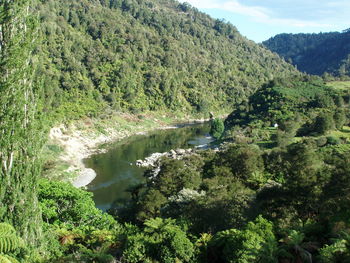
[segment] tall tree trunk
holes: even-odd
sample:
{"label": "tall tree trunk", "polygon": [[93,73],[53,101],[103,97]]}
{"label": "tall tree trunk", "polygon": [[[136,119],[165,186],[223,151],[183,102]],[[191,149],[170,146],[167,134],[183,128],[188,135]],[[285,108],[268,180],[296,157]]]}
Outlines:
{"label": "tall tree trunk", "polygon": [[39,133],[39,123],[36,119],[37,109],[35,96],[33,92],[33,75],[32,52],[36,25],[34,16],[30,13],[32,0],[0,0],[0,221],[5,221],[12,224],[33,247],[41,232],[41,216],[37,198],[37,182],[40,171],[40,163],[37,157],[42,145]]}

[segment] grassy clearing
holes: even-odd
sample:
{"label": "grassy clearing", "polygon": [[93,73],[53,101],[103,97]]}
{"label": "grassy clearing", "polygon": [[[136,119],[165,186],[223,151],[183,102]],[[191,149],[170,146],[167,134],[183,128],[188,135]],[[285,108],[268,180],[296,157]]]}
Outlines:
{"label": "grassy clearing", "polygon": [[328,81],[327,86],[333,88],[337,90],[350,90],[350,81],[331,81],[333,82],[329,82]]}
{"label": "grassy clearing", "polygon": [[[341,152],[350,151],[350,128],[349,126],[345,126],[340,130],[334,130],[329,133],[325,135],[308,137],[307,136],[301,137],[294,137],[291,143],[296,143],[300,142],[305,139],[310,138],[317,140],[323,137],[330,138],[329,141],[333,141],[334,143],[330,143],[325,147],[327,148],[338,149],[336,150]],[[258,146],[264,149],[268,149],[272,148],[276,146],[276,142],[272,139],[275,134],[276,134],[277,130],[276,128],[265,128],[260,130],[268,133],[269,135],[269,139],[261,140],[255,142]]]}
{"label": "grassy clearing", "polygon": [[340,139],[347,140],[345,141],[350,142],[350,127],[346,126],[345,126],[340,130],[335,130],[330,133],[330,135],[336,137]]}
{"label": "grassy clearing", "polygon": [[350,127],[346,126],[344,126],[342,130],[336,130],[329,133],[327,137],[332,137],[336,139],[337,144],[330,144],[322,148],[321,151],[322,151],[329,154],[329,153],[336,152],[341,153],[350,152]]}

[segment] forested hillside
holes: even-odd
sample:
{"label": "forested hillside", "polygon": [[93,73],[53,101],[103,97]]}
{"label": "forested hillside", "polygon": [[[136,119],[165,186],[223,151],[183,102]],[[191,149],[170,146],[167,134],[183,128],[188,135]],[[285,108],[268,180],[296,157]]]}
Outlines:
{"label": "forested hillside", "polygon": [[[227,263],[319,263],[350,262],[350,107],[350,91],[348,86],[335,83],[326,85],[321,78],[302,74],[275,54],[241,36],[234,26],[212,19],[187,5],[170,0],[120,0],[102,1],[26,0],[20,1],[0,0],[0,262],[64,262],[139,263],[143,262],[166,263]],[[53,119],[57,122],[91,116],[103,117],[106,113],[161,111],[184,112],[188,114],[230,109],[232,112],[224,123],[220,118],[211,121],[211,133],[216,140],[207,149],[181,150],[183,154],[163,155],[144,171],[144,182],[128,187],[131,199],[104,212],[96,207],[91,194],[68,183],[42,177],[42,146]],[[341,51],[347,48],[345,38],[349,33],[333,35],[344,41]],[[61,151],[57,145],[51,145],[54,150]],[[130,167],[135,163],[125,162]]]}
{"label": "forested hillside", "polygon": [[284,62],[276,55],[241,36],[234,26],[211,18],[186,4],[171,0],[123,0],[99,1],[95,0],[63,1],[46,0],[39,3],[37,7],[39,12],[43,43],[37,49],[40,59],[40,68],[37,73],[44,85],[45,109],[54,111],[69,118],[77,118],[87,115],[93,115],[107,107],[117,110],[137,112],[151,110],[180,111],[190,113],[203,113],[220,109],[230,109],[232,105],[250,94],[262,84],[273,78],[299,74],[293,67]]}
{"label": "forested hillside", "polygon": [[263,42],[263,45],[283,57],[297,67],[301,71],[309,74],[322,75],[328,73],[337,77],[345,77],[350,75],[350,31],[346,29],[343,33],[336,32],[313,34],[280,34]]}
{"label": "forested hillside", "polygon": [[237,108],[226,121],[226,131],[216,135],[222,141],[219,149],[196,150],[179,158],[167,156],[160,159],[144,173],[147,182],[130,187],[132,198],[121,205],[117,205],[105,213],[95,208],[90,194],[65,183],[41,180],[38,195],[47,232],[52,233],[49,239],[51,245],[47,249],[50,262],[114,262],[118,260],[125,263],[156,262],[173,263],[177,262],[244,263],[281,263],[313,262],[320,263],[349,262],[350,257],[349,216],[350,127],[349,90],[335,90],[324,85],[320,78],[303,78],[275,80],[264,85]]}

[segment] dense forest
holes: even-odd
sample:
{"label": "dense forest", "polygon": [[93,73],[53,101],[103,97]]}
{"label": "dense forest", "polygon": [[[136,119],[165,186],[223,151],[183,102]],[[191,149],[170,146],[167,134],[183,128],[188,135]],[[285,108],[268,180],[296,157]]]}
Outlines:
{"label": "dense forest", "polygon": [[313,34],[280,34],[263,42],[263,45],[275,52],[297,67],[301,71],[309,74],[331,76],[346,78],[350,76],[350,31],[345,29],[342,33],[336,32]]}
{"label": "dense forest", "polygon": [[299,74],[293,67],[284,62],[275,54],[241,36],[234,26],[211,18],[186,4],[182,4],[172,0],[117,0],[111,1],[81,0],[79,1],[40,1],[37,6],[40,17],[40,24],[42,32],[42,44],[37,46],[37,52],[40,58],[37,74],[45,87],[42,94],[45,98],[45,111],[55,111],[60,118],[77,118],[88,115],[94,116],[107,108],[120,111],[140,112],[150,110],[165,110],[194,113],[206,113],[220,109],[231,109],[233,104],[250,95],[259,86],[272,78]]}
{"label": "dense forest", "polygon": [[[135,263],[144,262],[175,263],[179,262],[250,263],[350,262],[350,205],[349,200],[350,176],[350,91],[325,85],[321,78],[300,73],[277,56],[241,36],[232,25],[212,19],[186,4],[168,0],[150,1],[39,1],[26,0],[20,1],[0,0],[0,262],[82,262]],[[221,108],[231,108],[232,112],[225,121],[213,118],[211,132],[220,146],[192,152],[180,159],[165,156],[145,172],[146,183],[132,187],[132,199],[121,207],[113,207],[106,212],[97,209],[89,192],[75,188],[71,184],[42,177],[41,150],[53,119],[57,122],[89,116],[98,117],[107,111],[128,111],[132,112],[169,110],[175,112],[202,113]]]}
{"label": "dense forest", "polygon": [[44,223],[44,231],[48,234],[44,240],[50,244],[45,251],[50,262],[133,262],[270,262],[316,262],[325,263],[350,261],[349,238],[349,205],[348,196],[349,182],[350,144],[349,129],[350,115],[349,106],[350,92],[346,90],[339,91],[324,85],[322,79],[311,77],[289,79],[276,79],[262,86],[245,101],[239,104],[225,122],[225,131],[221,130],[220,120],[213,120],[212,132],[222,142],[219,149],[198,150],[181,158],[162,157],[158,164],[145,172],[146,183],[131,188],[132,199],[121,207],[112,207],[106,214],[95,208],[91,194],[65,183],[40,178],[38,197]]}

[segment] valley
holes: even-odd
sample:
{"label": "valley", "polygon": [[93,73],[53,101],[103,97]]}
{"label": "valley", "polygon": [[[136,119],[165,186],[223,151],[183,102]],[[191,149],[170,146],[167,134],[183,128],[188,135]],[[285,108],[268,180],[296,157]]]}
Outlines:
{"label": "valley", "polygon": [[[189,4],[172,0],[40,0],[0,1],[0,262],[9,263],[76,263],[307,263],[344,263],[350,261],[350,124],[349,31],[314,34],[279,34],[259,44],[243,36],[235,25],[222,19],[215,19]],[[275,11],[261,4],[253,6],[239,0],[224,4],[224,8],[238,16],[246,15],[268,27],[277,22],[287,29],[299,19],[272,18]],[[219,4],[208,5],[209,0],[206,4],[219,12],[223,7]]]}

